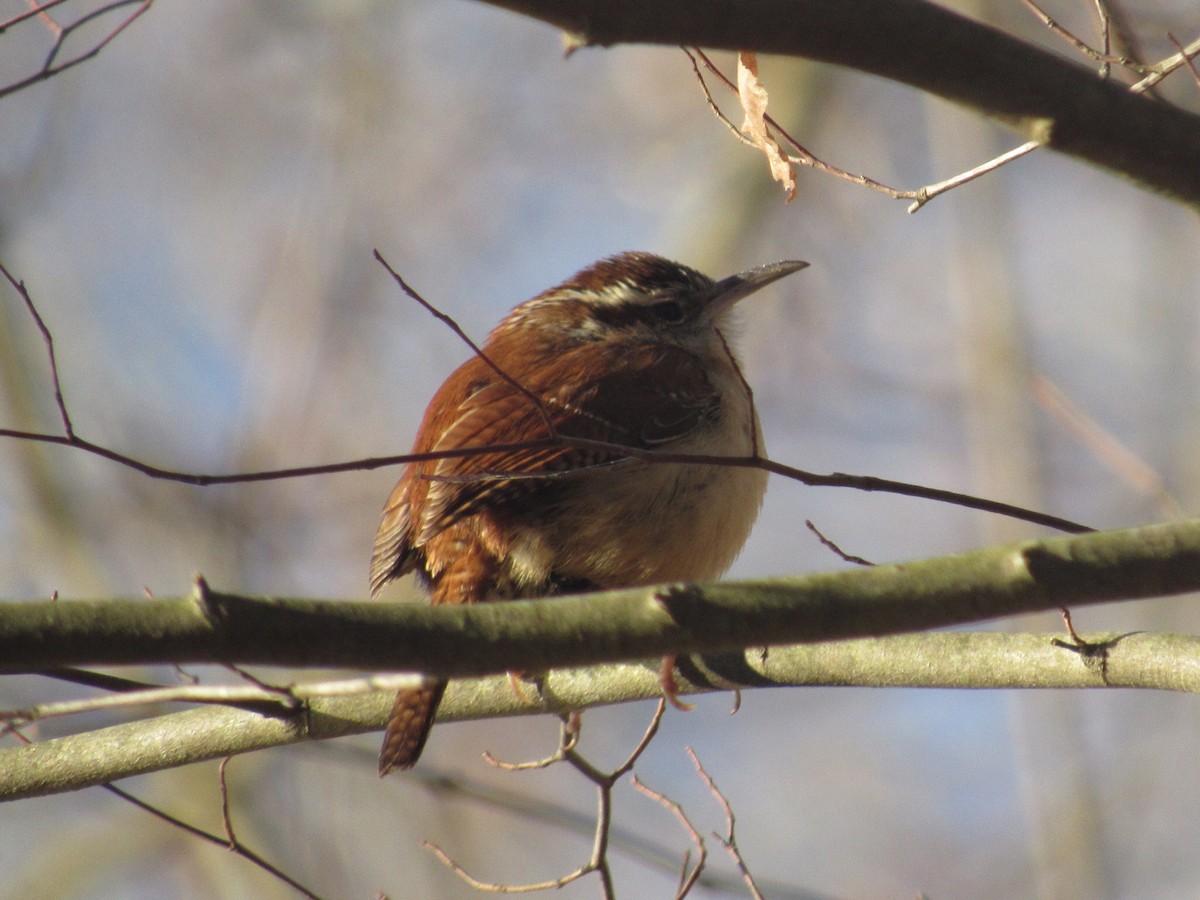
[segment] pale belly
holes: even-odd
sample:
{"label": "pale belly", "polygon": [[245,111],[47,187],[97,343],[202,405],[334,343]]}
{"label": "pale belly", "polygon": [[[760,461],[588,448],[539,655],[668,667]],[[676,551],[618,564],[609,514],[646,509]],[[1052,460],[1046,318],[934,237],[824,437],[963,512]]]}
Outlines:
{"label": "pale belly", "polygon": [[[749,535],[765,494],[768,473],[756,468],[629,462],[592,471],[565,490],[563,500],[547,511],[546,525],[522,529],[508,557],[509,576],[515,584],[535,587],[552,578],[586,581],[599,587],[617,587],[677,580],[712,580],[730,567]],[[734,416],[731,424],[683,445],[670,447],[670,452],[747,457],[752,451],[748,417]]]}

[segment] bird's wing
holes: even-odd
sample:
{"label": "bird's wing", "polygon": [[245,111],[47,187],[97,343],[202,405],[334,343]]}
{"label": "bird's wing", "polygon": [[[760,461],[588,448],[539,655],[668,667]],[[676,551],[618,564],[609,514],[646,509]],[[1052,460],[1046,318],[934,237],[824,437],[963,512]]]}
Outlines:
{"label": "bird's wing", "polygon": [[[558,481],[599,466],[619,464],[629,460],[617,450],[577,446],[553,438],[581,438],[642,449],[661,447],[682,439],[721,414],[719,397],[698,358],[681,350],[649,345],[626,348],[618,356],[604,344],[588,344],[564,354],[558,365],[540,370],[559,373],[559,380],[522,385],[543,401],[540,408],[513,384],[495,377],[467,396],[431,450],[439,451],[471,447],[488,447],[550,441],[537,446],[515,447],[479,455],[444,458],[421,475],[428,485],[419,523],[414,523],[416,545],[486,504],[501,504],[544,489]],[[605,372],[602,377],[575,377],[585,372]]]}
{"label": "bird's wing", "polygon": [[[414,552],[434,535],[486,505],[501,504],[541,491],[588,469],[631,462],[616,449],[581,447],[553,440],[557,437],[589,439],[640,449],[665,448],[715,420],[720,414],[720,400],[699,359],[686,351],[659,345],[637,345],[616,350],[599,342],[575,347],[549,365],[534,367],[542,376],[521,386],[542,400],[540,406],[513,384],[501,378],[477,356],[464,365],[434,398],[422,429],[427,445],[414,447],[414,452],[441,452],[469,448],[499,448],[493,451],[410,464],[386,505],[377,535],[371,570],[372,592],[415,567]],[[603,371],[598,378],[584,374]]]}
{"label": "bird's wing", "polygon": [[402,478],[393,491],[385,505],[377,531],[370,566],[370,596],[374,599],[387,584],[413,570],[416,563],[412,553],[410,507],[407,495],[407,478]]}

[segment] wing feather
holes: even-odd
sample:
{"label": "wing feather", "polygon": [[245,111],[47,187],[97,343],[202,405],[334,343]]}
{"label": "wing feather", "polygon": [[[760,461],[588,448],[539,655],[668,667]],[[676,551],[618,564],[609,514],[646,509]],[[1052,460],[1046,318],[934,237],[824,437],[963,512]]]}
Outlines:
{"label": "wing feather", "polygon": [[[466,362],[444,385],[429,406],[415,453],[540,441],[558,435],[604,441],[640,449],[660,448],[684,439],[720,416],[720,400],[699,359],[680,349],[650,344],[615,349],[606,342],[582,344],[545,365],[524,367],[543,376],[522,385],[544,403],[540,411],[529,396],[498,376],[478,357]],[[377,535],[371,570],[372,592],[416,567],[420,549],[430,538],[486,505],[499,505],[550,489],[566,477],[599,466],[633,462],[619,453],[556,444],[462,456],[410,464],[386,505]],[[587,372],[605,372],[600,378],[578,377]]]}

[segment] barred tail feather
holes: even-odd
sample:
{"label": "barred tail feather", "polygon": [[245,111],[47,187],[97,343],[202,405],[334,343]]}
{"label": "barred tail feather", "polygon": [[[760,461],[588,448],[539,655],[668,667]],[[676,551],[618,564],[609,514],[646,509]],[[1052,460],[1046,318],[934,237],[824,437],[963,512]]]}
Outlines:
{"label": "barred tail feather", "polygon": [[409,769],[416,764],[427,740],[437,709],[447,685],[446,680],[439,680],[424,688],[402,690],[398,692],[387,726],[379,760],[379,773],[381,778],[396,769]]}

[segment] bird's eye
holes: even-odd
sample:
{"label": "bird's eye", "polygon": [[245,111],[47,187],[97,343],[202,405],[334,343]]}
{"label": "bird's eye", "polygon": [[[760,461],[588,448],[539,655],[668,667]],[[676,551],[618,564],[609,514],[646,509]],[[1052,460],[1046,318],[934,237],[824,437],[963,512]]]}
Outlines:
{"label": "bird's eye", "polygon": [[664,300],[655,303],[650,306],[650,310],[657,319],[664,322],[674,324],[681,323],[685,317],[685,313],[682,304],[676,300]]}

